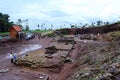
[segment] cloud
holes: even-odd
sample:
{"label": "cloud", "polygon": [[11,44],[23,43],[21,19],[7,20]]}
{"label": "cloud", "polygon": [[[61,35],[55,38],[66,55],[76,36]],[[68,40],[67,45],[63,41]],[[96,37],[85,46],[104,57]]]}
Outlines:
{"label": "cloud", "polygon": [[0,8],[1,12],[7,13],[10,14],[11,18],[11,20],[15,21],[16,19],[20,18],[25,19],[29,19],[29,24],[33,26],[39,24],[45,23],[50,25],[51,24],[58,25],[74,23],[76,24],[79,23],[89,23],[94,22],[98,20],[108,21],[112,21],[119,20],[118,17],[120,16],[119,12],[120,4],[119,6],[120,1],[118,0],[58,0],[60,1],[56,0],[28,0],[30,1],[26,0],[24,1],[20,0],[14,1],[5,0],[0,2]]}

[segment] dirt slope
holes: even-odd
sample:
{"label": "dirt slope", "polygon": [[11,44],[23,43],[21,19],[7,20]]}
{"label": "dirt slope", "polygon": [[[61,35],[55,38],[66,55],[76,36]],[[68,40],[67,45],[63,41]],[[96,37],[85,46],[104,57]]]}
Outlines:
{"label": "dirt slope", "polygon": [[68,80],[120,80],[120,41],[119,43],[120,37],[119,39],[120,35],[119,34],[120,32],[111,32],[113,33],[109,33],[107,34],[101,35],[101,41],[103,42],[93,41],[87,41],[86,44],[82,43],[79,43],[79,67],[77,68],[77,72],[75,72],[72,76],[67,79]]}

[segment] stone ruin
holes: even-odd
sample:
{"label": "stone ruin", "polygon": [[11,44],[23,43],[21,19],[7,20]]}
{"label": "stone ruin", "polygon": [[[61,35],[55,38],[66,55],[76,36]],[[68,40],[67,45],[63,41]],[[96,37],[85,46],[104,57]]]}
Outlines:
{"label": "stone ruin", "polygon": [[53,54],[57,52],[59,50],[54,46],[50,46],[46,48],[44,49],[46,49],[45,54]]}
{"label": "stone ruin", "polygon": [[52,54],[56,53],[58,50],[55,46],[50,46],[46,48],[44,49],[46,49],[45,53],[45,57],[48,58],[53,58]]}
{"label": "stone ruin", "polygon": [[[50,43],[52,44],[50,45],[44,49],[42,49],[30,52],[25,56],[18,59],[16,63],[16,65],[24,66],[28,67],[37,68],[48,68],[48,70],[57,73],[55,72],[60,72],[62,67],[64,64],[64,63],[68,62],[72,62],[72,61],[69,54],[73,48],[74,43],[75,41],[71,39],[72,40],[68,39],[61,40],[63,39],[59,40],[57,40],[59,41],[57,42]],[[58,42],[61,41],[60,42],[60,43]]]}

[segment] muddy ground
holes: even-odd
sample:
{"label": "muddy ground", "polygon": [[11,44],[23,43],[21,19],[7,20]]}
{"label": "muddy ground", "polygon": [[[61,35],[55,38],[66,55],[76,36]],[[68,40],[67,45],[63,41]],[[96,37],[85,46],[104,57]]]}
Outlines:
{"label": "muddy ground", "polygon": [[49,80],[66,80],[66,78],[67,78],[75,71],[77,66],[79,65],[77,65],[78,47],[77,49],[78,45],[76,44],[74,45],[74,49],[72,50],[70,54],[71,56],[72,62],[70,63],[65,63],[63,67],[62,66],[62,70],[58,73],[52,71],[48,71],[50,70],[46,68],[41,68],[37,69],[26,67],[21,66],[17,66],[13,64],[10,63],[10,58],[9,60],[8,56],[10,52],[14,52],[17,53],[18,57],[24,56],[26,52],[35,50],[39,49],[43,49],[52,43],[53,39],[52,38],[44,39],[46,38],[41,38],[40,41],[37,37],[28,41],[24,41],[10,42],[9,41],[4,43],[3,42],[1,46],[0,47],[0,60],[1,58],[0,62],[1,66],[0,64],[0,80],[44,80],[42,79],[41,78],[41,74],[44,75],[49,76]]}
{"label": "muddy ground", "polygon": [[25,53],[31,52],[35,50],[41,49],[45,49],[47,46],[51,45],[52,41],[53,42],[55,41],[51,38],[45,39],[46,38],[41,38],[40,41],[37,37],[28,41],[24,41],[10,42],[9,41],[4,43],[3,42],[1,46],[0,47],[0,60],[1,58],[0,65],[1,63],[0,68],[0,80],[46,80],[48,79],[42,79],[43,76],[40,75],[45,75],[45,76],[50,78],[48,80],[67,80],[67,78],[68,78],[75,72],[77,72],[80,62],[80,59],[78,58],[82,57],[79,55],[85,54],[91,50],[88,50],[87,45],[90,44],[101,44],[105,43],[106,44],[105,42],[101,42],[89,40],[79,40],[77,37],[76,41],[76,44],[74,44],[72,51],[71,50],[69,54],[72,61],[73,62],[67,63],[65,63],[61,68],[60,72],[57,72],[56,68],[55,70],[54,68],[51,72],[50,68],[33,68],[22,66],[17,66],[13,64],[10,63],[10,59],[8,57],[9,53],[12,52],[17,53],[18,57],[22,57],[23,56],[27,54]]}
{"label": "muddy ground", "polygon": [[27,68],[16,66],[15,65],[10,63],[10,58],[9,60],[8,56],[10,52],[14,52],[18,54],[19,57],[24,56],[27,51],[31,51],[37,49],[43,48],[50,44],[51,39],[46,39],[48,40],[44,39],[40,39],[40,40],[36,38],[34,39],[32,39],[28,41],[23,41],[11,42],[7,41],[9,42],[2,43],[2,45],[0,47],[0,60],[1,58],[0,62],[1,66],[0,64],[0,70],[6,69],[5,70],[9,69],[8,70],[8,71],[2,73],[1,71],[0,76],[0,80],[39,80],[39,75],[40,71],[37,72],[31,71],[31,69],[26,70]]}

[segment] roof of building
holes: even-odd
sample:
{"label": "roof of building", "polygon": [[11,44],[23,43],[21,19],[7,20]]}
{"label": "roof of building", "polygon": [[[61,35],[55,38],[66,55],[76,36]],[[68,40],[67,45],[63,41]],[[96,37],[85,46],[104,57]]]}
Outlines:
{"label": "roof of building", "polygon": [[21,26],[13,25],[9,30],[13,29],[12,28],[16,30],[18,32],[23,30],[19,27]]}

